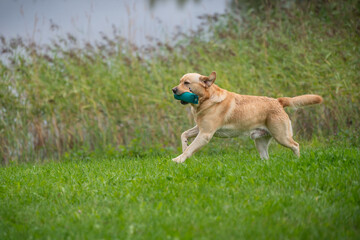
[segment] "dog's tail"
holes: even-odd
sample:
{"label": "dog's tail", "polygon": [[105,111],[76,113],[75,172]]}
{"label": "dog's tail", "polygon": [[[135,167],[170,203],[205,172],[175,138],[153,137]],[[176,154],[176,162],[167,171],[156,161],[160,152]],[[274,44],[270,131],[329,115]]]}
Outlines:
{"label": "dog's tail", "polygon": [[321,96],[317,95],[312,95],[308,94],[310,95],[305,95],[297,96],[292,98],[286,97],[282,97],[277,99],[281,105],[285,108],[286,107],[299,107],[308,105],[319,104],[323,102],[323,98]]}

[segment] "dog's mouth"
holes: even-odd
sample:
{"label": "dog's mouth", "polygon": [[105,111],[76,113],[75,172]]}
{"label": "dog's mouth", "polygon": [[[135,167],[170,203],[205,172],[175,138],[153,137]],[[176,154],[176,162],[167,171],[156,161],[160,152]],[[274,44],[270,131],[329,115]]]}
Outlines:
{"label": "dog's mouth", "polygon": [[182,105],[185,105],[189,103],[184,101],[182,100],[180,101]]}

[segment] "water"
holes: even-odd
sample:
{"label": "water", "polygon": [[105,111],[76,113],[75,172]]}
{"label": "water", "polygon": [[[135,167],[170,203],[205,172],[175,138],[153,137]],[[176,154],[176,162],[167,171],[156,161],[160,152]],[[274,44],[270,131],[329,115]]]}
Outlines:
{"label": "water", "polygon": [[117,0],[90,0],[0,0],[0,34],[8,39],[19,36],[36,42],[40,44],[48,43],[58,36],[64,36],[69,32],[78,39],[84,41],[93,42],[101,39],[101,32],[111,37],[114,27],[120,31],[120,35],[137,45],[143,45],[149,42],[150,38],[171,42],[172,37],[180,30],[185,32],[197,29],[201,23],[199,16],[206,14],[224,13],[230,5],[231,0]]}

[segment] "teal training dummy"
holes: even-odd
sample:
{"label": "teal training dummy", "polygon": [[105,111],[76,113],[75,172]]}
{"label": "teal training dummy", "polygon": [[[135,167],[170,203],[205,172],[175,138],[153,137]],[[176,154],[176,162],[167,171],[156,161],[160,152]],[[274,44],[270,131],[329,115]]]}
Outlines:
{"label": "teal training dummy", "polygon": [[189,92],[184,92],[183,94],[179,95],[174,94],[174,98],[178,100],[184,101],[185,102],[194,104],[198,104],[199,100],[199,98],[196,94]]}

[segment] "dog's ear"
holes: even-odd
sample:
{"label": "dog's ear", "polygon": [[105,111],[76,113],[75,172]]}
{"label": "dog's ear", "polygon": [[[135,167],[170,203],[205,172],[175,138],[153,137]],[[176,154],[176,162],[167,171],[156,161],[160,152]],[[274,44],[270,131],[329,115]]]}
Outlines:
{"label": "dog's ear", "polygon": [[209,87],[215,82],[216,78],[216,73],[214,70],[209,76],[210,77],[205,76],[201,76],[200,78],[200,82],[201,80],[205,85],[205,87]]}

